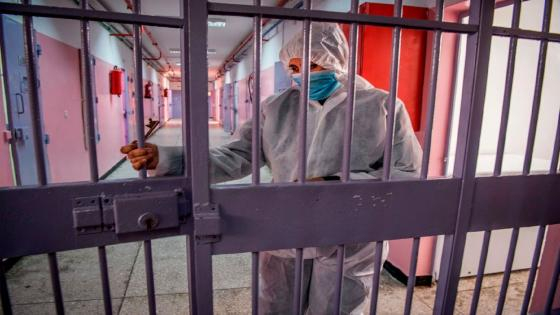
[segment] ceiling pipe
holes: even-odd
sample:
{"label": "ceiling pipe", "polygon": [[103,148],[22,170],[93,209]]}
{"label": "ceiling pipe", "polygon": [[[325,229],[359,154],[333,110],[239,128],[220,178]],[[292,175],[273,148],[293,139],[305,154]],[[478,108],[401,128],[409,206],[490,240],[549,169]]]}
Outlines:
{"label": "ceiling pipe", "polygon": [[[159,58],[155,58],[152,54],[146,47],[145,45],[142,45],[143,54],[148,56],[148,58],[143,58],[146,62],[152,66],[159,73],[163,73],[167,72],[172,69],[168,61],[166,59],[166,65],[162,65],[159,61]],[[120,23],[118,23],[125,31],[123,32],[117,29],[116,27],[112,25],[112,28],[116,31],[115,36],[125,42],[130,49],[132,49],[133,45],[127,38],[128,36],[122,34],[131,34],[132,30],[125,25]],[[107,3],[105,0],[95,0],[104,10],[109,11],[113,11],[111,7]],[[158,46],[158,51],[161,53]],[[77,2],[79,0],[74,0]],[[167,66],[167,70],[165,66]]]}
{"label": "ceiling pipe", "polygon": [[[251,33],[228,55],[218,70],[214,80],[220,78],[236,64],[240,62],[241,58],[237,58],[237,57],[246,53],[249,48],[250,44],[255,34]],[[273,19],[267,19],[262,21],[263,31],[263,37],[280,24],[284,20],[277,20],[275,23],[269,24]],[[291,1],[288,0],[278,0],[275,7],[283,7]],[[294,6],[294,8],[300,7],[302,5],[302,1],[298,1]]]}

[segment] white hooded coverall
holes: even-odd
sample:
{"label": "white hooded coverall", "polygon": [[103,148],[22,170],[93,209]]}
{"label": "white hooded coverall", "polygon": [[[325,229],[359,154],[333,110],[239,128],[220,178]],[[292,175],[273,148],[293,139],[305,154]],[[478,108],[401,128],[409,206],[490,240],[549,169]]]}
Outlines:
{"label": "white hooded coverall", "polygon": [[[321,104],[311,100],[307,115],[307,178],[337,175],[341,173],[345,108],[347,101],[347,79],[348,45],[344,35],[338,25],[329,23],[313,23],[311,32],[310,61],[326,69],[335,71],[341,86]],[[262,151],[260,163],[270,168],[274,182],[292,182],[297,179],[298,145],[299,87],[294,87],[268,98],[261,104],[261,123]],[[382,177],[384,143],[386,131],[386,117],[389,104],[387,92],[375,88],[364,79],[356,75],[356,85],[350,165],[352,179],[377,179]],[[295,249],[261,252],[260,260],[259,309],[261,314],[291,314]],[[336,258],[336,246],[331,247],[309,248],[304,250],[304,296],[303,301],[306,314],[335,314]],[[346,245],[341,314],[361,314],[368,299],[374,267],[375,243]],[[238,179],[251,174],[251,120],[241,126],[234,141],[222,146],[210,149],[210,174],[213,183]],[[422,151],[413,131],[409,117],[401,101],[397,100],[395,114],[395,129],[391,163],[391,178],[417,178],[420,167]],[[182,149],[177,147],[159,147],[160,160],[155,175],[181,174],[183,170]],[[291,58],[302,56],[303,42],[301,32],[287,43],[280,52],[280,58],[286,67]],[[387,257],[388,244],[384,244],[383,261]]]}

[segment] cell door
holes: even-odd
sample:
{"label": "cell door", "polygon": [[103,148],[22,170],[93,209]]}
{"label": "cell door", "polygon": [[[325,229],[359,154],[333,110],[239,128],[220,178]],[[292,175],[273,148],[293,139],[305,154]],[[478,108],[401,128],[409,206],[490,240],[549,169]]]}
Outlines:
{"label": "cell door", "polygon": [[229,83],[224,85],[222,95],[222,114],[221,118],[222,120],[223,130],[228,133],[232,131],[232,85],[233,84]]}
{"label": "cell door", "polygon": [[[12,133],[12,139],[13,157],[15,166],[19,171],[16,179],[20,185],[28,185],[37,183],[37,170],[35,160],[35,150],[32,135],[32,119],[29,108],[29,81],[27,76],[26,61],[24,52],[23,27],[21,23],[15,20],[13,16],[2,15],[2,58],[4,72],[5,88],[9,119],[9,123]],[[46,139],[41,139],[38,141],[43,141]]]}

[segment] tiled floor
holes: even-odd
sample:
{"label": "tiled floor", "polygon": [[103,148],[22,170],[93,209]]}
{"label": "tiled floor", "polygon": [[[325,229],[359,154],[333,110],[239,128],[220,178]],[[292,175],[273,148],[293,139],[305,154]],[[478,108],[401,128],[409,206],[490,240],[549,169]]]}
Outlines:
{"label": "tiled floor", "polygon": [[[107,247],[113,308],[115,314],[147,314],[147,304],[143,249],[141,243],[128,243]],[[96,249],[84,249],[59,253],[59,265],[63,292],[67,314],[103,314],[103,304]],[[158,314],[185,314],[188,305],[186,253],[186,241],[184,236],[153,240],[153,252]],[[46,255],[26,257],[18,262],[7,275],[15,314],[55,314]],[[214,256],[213,263],[214,309],[216,314],[250,314],[251,303],[250,292],[250,254]],[[378,314],[398,314],[403,312],[406,287],[383,271],[381,278]],[[527,278],[527,271],[513,272],[510,282],[504,314],[519,313]],[[478,310],[479,314],[495,313],[495,306],[499,293],[502,276],[498,274],[485,277]],[[436,286],[428,287],[416,287],[414,296],[412,314],[431,314]],[[181,145],[180,123],[172,121],[154,135],[149,141],[157,144],[172,145]],[[455,314],[467,314],[470,308],[471,298],[474,287],[474,278],[467,278],[460,282]],[[210,131],[210,141],[212,147],[230,140],[230,135],[213,126]],[[136,172],[125,162],[108,179],[136,177]],[[263,167],[263,181],[270,180],[270,173]],[[250,178],[245,178],[236,182],[248,182]]]}

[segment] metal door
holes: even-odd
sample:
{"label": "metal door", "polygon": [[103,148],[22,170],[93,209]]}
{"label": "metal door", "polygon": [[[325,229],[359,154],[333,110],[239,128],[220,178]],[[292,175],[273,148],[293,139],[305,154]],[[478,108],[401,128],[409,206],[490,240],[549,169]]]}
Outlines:
{"label": "metal door", "polygon": [[224,131],[230,133],[232,130],[232,115],[233,111],[232,94],[232,83],[228,83],[223,86],[222,92],[222,109],[223,109],[221,117]]}
{"label": "metal door", "polygon": [[32,124],[32,119],[29,108],[29,84],[26,69],[26,63],[23,36],[23,27],[21,23],[16,20],[14,16],[10,16],[2,15],[2,55],[5,74],[6,99],[8,109],[10,129],[12,133],[12,150],[14,163],[19,172],[17,172],[16,181],[21,185],[38,184],[38,179],[37,170],[35,166],[35,151],[31,126]]}
{"label": "metal door", "polygon": [[[547,42],[560,42],[560,36],[549,32],[552,1],[546,2],[542,32],[520,30],[514,20],[511,28],[492,26],[494,3],[490,1],[470,1],[469,24],[443,22],[443,1],[437,1],[434,22],[401,18],[402,1],[397,1],[393,17],[357,15],[359,1],[353,0],[350,14],[312,10],[310,1],[305,1],[302,8],[281,8],[261,6],[258,0],[254,6],[217,3],[195,0],[183,2],[181,18],[142,15],[137,0],[132,14],[87,10],[84,0],[80,10],[13,4],[0,3],[0,12],[5,13],[82,19],[83,54],[89,56],[87,19],[108,20],[134,24],[136,104],[142,104],[140,24],[181,28],[183,86],[183,130],[184,176],[146,179],[145,169],[138,180],[121,182],[98,182],[95,150],[89,150],[91,182],[47,186],[44,158],[37,158],[40,187],[1,189],[0,257],[48,253],[57,310],[62,315],[63,307],[55,252],[98,245],[106,314],[112,312],[104,245],[139,240],[144,241],[149,307],[151,315],[156,313],[151,246],[152,238],[180,235],[188,236],[189,294],[191,314],[211,314],[213,305],[212,276],[212,255],[252,251],[252,313],[258,314],[259,251],[296,248],[293,314],[301,314],[303,248],[337,245],[338,275],[336,302],[340,304],[345,243],[377,242],[376,268],[380,268],[382,242],[389,239],[414,238],[404,314],[410,314],[415,280],[414,276],[420,236],[446,235],[433,314],[452,314],[456,300],[461,262],[467,231],[484,231],[487,238],[493,229],[514,228],[511,244],[516,244],[519,227],[540,226],[522,312],[527,311],[546,225],[560,223],[557,164],[560,147],[560,127],[556,133],[556,141],[549,174],[529,175],[539,102],[535,100],[524,175],[518,176],[500,176],[500,170],[490,177],[475,177],[476,161],[484,101],[491,39],[493,35],[538,40],[541,44],[540,60],[545,59]],[[285,184],[265,184],[260,181],[260,164],[252,163],[252,185],[210,187],[209,171],[208,108],[200,105],[207,102],[207,19],[209,14],[253,17],[255,87],[252,112],[260,113],[260,65],[263,17],[302,20],[306,48],[309,48],[311,20],[350,23],[350,74],[356,73],[357,23],[393,27],[392,65],[383,179],[379,181],[350,181],[350,151],[354,95],[352,74],[350,78],[340,182],[306,183],[305,119],[300,117],[297,125],[300,144],[297,182]],[[392,181],[390,166],[396,98],[400,33],[402,28],[426,29],[434,33],[424,152],[421,176],[417,180]],[[462,97],[457,156],[452,178],[427,179],[441,32],[467,33],[467,57]],[[91,88],[91,69],[86,67],[84,84],[88,110],[87,121],[88,141],[94,145],[93,94]],[[252,160],[257,162],[261,153],[260,115],[252,115]],[[503,309],[515,246],[510,246],[497,312]],[[301,107],[304,113],[308,105],[308,67],[303,67]],[[3,275],[0,271],[0,290],[4,311],[10,313],[9,293]],[[32,97],[34,135],[41,137],[38,98]],[[376,313],[380,273],[374,273],[371,297],[371,312]],[[137,105],[136,122],[139,147],[143,146],[143,107]],[[475,313],[483,275],[481,271],[478,275],[471,311]],[[32,42],[32,18],[24,17],[26,41]],[[543,61],[540,66],[535,91],[537,96],[542,87]],[[31,62],[28,71],[33,74],[36,67],[32,50],[26,53]],[[550,301],[545,312],[550,312],[557,281],[549,289]],[[304,49],[303,64],[308,64],[310,49]],[[37,91],[36,76],[30,76],[32,91]],[[484,266],[487,249],[483,246],[480,265]],[[515,1],[515,12],[519,10],[521,1]],[[555,276],[560,272],[560,262],[558,258]],[[504,126],[499,139],[506,139]],[[510,60],[516,51],[510,49]],[[56,221],[56,230],[49,224]]]}
{"label": "metal door", "polygon": [[125,78],[124,86],[124,90],[121,96],[123,107],[123,112],[125,136],[125,143],[130,143],[134,138],[135,140],[134,133],[134,111],[131,105],[131,99],[130,101],[131,96],[129,86],[129,78],[125,68],[121,68],[121,71],[123,71],[123,78]]}

